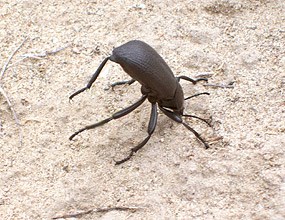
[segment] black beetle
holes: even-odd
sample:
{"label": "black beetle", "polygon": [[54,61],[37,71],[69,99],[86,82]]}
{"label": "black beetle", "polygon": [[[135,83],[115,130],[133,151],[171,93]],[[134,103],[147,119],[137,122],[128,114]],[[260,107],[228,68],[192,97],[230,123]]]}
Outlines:
{"label": "black beetle", "polygon": [[122,110],[117,112],[108,118],[95,124],[90,125],[83,128],[71,135],[69,139],[71,140],[78,134],[82,132],[102,125],[114,119],[117,119],[130,113],[138,107],[147,99],[148,99],[152,106],[150,120],[148,126],[148,136],[139,144],[135,147],[131,149],[130,155],[120,161],[116,161],[116,165],[123,163],[131,158],[133,154],[143,147],[147,143],[154,131],[157,123],[158,112],[157,111],[157,105],[163,113],[173,120],[184,125],[188,129],[204,144],[205,148],[210,147],[199,134],[182,120],[182,116],[191,117],[199,119],[210,125],[206,120],[193,115],[187,115],[183,114],[184,106],[184,100],[203,94],[210,95],[206,92],[197,94],[184,99],[184,95],[179,80],[182,79],[192,82],[194,84],[199,81],[208,81],[205,78],[193,79],[186,76],[181,76],[175,77],[172,71],[160,55],[149,45],[139,40],[132,40],[114,49],[111,56],[105,58],[96,71],[87,85],[74,93],[69,97],[70,99],[82,92],[90,88],[97,78],[99,74],[108,60],[115,62],[121,65],[125,72],[129,74],[132,78],[131,80],[114,83],[111,86],[126,84],[131,84],[137,81],[142,85],[141,87],[142,97],[136,102],[130,106]]}

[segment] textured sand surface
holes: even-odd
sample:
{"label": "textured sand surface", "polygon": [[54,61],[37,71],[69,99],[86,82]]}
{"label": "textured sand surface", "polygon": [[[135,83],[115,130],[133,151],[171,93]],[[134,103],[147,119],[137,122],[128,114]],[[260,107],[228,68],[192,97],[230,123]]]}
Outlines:
{"label": "textured sand surface", "polygon": [[[6,100],[0,94],[0,219],[45,219],[95,208],[118,207],[139,207],[136,211],[123,211],[117,210],[83,215],[80,219],[263,219],[285,220],[285,17],[285,2],[281,0],[212,0],[142,1],[96,0],[92,1],[18,0],[0,0],[0,67],[4,66],[8,58],[24,39],[29,37],[12,59],[0,84],[10,98],[21,125],[23,144],[19,144],[19,129],[14,120]],[[211,145],[207,151],[191,132],[159,113],[158,125],[149,143],[129,161],[119,166],[114,166],[114,161],[122,158],[128,154],[130,149],[145,137],[150,113],[150,104],[146,102],[131,114],[94,130],[84,132],[70,142],[67,138],[77,129],[108,117],[113,113],[135,102],[141,96],[139,83],[118,87],[113,90],[103,90],[112,82],[129,79],[118,65],[108,62],[92,89],[79,95],[69,104],[69,95],[86,84],[102,60],[111,53],[112,49],[132,39],[140,39],[150,44],[163,56],[175,74],[193,76],[204,72],[211,73],[209,84],[233,85],[233,88],[212,87],[181,82],[186,96],[205,91],[211,92],[210,96],[197,97],[186,102],[186,112],[205,118],[212,118],[213,129],[196,120],[187,120]],[[51,53],[63,47],[68,47],[56,53]]]}

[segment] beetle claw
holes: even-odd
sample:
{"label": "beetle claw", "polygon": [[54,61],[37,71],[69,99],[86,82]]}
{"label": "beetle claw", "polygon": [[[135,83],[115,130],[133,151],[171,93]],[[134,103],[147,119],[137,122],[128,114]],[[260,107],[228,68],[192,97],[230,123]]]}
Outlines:
{"label": "beetle claw", "polygon": [[134,151],[131,151],[129,155],[125,158],[121,160],[117,161],[115,159],[115,165],[119,165],[129,160],[133,155]]}

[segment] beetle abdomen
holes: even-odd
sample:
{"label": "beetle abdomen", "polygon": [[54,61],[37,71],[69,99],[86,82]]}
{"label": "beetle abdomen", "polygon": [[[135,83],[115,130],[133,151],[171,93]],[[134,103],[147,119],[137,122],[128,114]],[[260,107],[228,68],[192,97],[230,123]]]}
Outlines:
{"label": "beetle abdomen", "polygon": [[114,49],[110,59],[111,60],[121,65],[124,70],[134,79],[144,86],[150,89],[153,93],[157,94],[157,98],[162,99],[166,98],[170,99],[174,96],[177,86],[177,81],[169,67],[160,55],[151,47],[147,44],[141,41],[133,40]]}

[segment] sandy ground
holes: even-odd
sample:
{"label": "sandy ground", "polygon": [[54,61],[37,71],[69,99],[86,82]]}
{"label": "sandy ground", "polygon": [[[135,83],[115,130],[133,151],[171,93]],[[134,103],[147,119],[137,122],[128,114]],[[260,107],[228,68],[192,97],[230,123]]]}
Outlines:
{"label": "sandy ground", "polygon": [[[0,0],[0,66],[4,67],[8,58],[27,36],[26,41],[10,62],[0,85],[8,95],[18,116],[21,127],[17,126],[5,98],[0,94],[0,213],[1,219],[45,219],[97,208],[120,207],[135,207],[135,210],[116,210],[82,215],[81,219],[265,219],[281,220],[285,218],[285,30],[285,2],[281,0],[197,0],[157,1],[104,0],[84,1]],[[90,91],[82,93],[69,103],[69,95],[86,84],[102,60],[111,53],[113,48],[133,39],[140,39],[152,45],[165,59],[176,75],[186,75],[194,77],[203,72],[210,74],[209,84],[233,85],[233,88],[212,87],[182,82],[185,95],[208,91],[212,95],[189,100],[186,104],[186,113],[212,119],[213,129],[196,120],[187,120],[211,145],[207,151],[191,132],[160,113],[157,129],[148,144],[129,161],[119,166],[114,166],[114,161],[128,155],[129,149],[145,138],[151,105],[146,102],[131,114],[94,130],[82,133],[71,142],[67,138],[82,126],[97,122],[138,100],[140,96],[140,87],[138,83],[109,90],[104,90],[110,83],[129,78],[118,65],[109,62]],[[63,47],[67,48],[56,53],[51,53]],[[22,135],[22,145],[18,134]]]}

